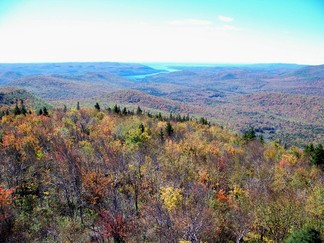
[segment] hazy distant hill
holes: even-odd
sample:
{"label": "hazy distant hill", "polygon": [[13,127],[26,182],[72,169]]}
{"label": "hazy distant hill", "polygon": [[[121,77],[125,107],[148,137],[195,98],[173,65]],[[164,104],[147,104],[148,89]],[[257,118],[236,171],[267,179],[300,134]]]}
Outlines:
{"label": "hazy distant hill", "polygon": [[300,75],[306,77],[324,78],[324,65],[319,65],[315,66],[307,66],[303,68],[301,68],[294,72],[294,75]]}
{"label": "hazy distant hill", "polygon": [[0,84],[5,84],[11,81],[22,77],[23,75],[17,72],[10,71],[6,71],[2,72],[0,70]]}
{"label": "hazy distant hill", "polygon": [[34,75],[23,77],[7,83],[7,85],[24,88],[47,100],[54,100],[77,99],[98,96],[118,90],[131,85],[130,81],[114,74],[104,72],[106,73],[87,73],[83,75],[52,75],[48,76],[42,75]]}
{"label": "hazy distant hill", "polygon": [[63,74],[70,74],[75,75],[84,74],[90,72],[108,72],[122,76],[134,75],[149,74],[158,72],[160,71],[152,68],[141,64],[129,63],[106,62],[90,63],[85,62],[83,63],[35,63],[27,64],[29,63],[15,64],[0,64],[0,73],[7,72],[14,73],[19,76],[34,75],[40,75]]}
{"label": "hazy distant hill", "polygon": [[[178,92],[179,90],[191,88],[194,89],[204,89],[220,91],[224,92],[246,94],[258,92],[277,92],[310,95],[315,95],[324,96],[324,65],[316,66],[310,66],[288,65],[280,64],[261,65],[217,67],[191,67],[185,66],[181,71],[169,73],[163,73],[147,77],[143,81],[144,88],[154,87],[156,92],[160,92],[157,88],[157,84],[164,92],[168,84],[177,85],[176,90],[170,89],[173,92]],[[176,68],[181,69],[181,67]]]}

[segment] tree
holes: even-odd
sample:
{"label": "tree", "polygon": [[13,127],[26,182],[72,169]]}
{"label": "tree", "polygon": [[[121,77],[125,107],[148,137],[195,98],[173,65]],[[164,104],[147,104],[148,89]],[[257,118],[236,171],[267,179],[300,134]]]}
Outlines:
{"label": "tree", "polygon": [[23,107],[22,105],[21,112],[24,116],[25,115],[27,114],[27,111],[24,105]]}
{"label": "tree", "polygon": [[292,232],[292,234],[283,242],[288,243],[293,243],[297,242],[306,243],[321,243],[322,241],[320,237],[320,233],[316,230],[312,228],[308,227],[305,228],[301,230]]}
{"label": "tree", "polygon": [[160,140],[163,141],[164,141],[164,135],[163,130],[161,127],[159,134]]}
{"label": "tree", "polygon": [[170,122],[167,122],[166,129],[165,127],[166,133],[169,135],[167,136],[171,136],[172,135],[174,131],[173,132],[173,128]]}
{"label": "tree", "polygon": [[310,156],[314,151],[314,146],[311,142],[311,144],[308,144],[306,145],[304,150],[305,154],[309,155]]}
{"label": "tree", "polygon": [[95,107],[96,110],[100,111],[100,106],[98,102],[97,102],[94,107]]}
{"label": "tree", "polygon": [[12,194],[14,193],[14,189],[5,189],[1,183],[0,186],[0,241],[3,242],[7,242],[8,236],[11,233],[12,227],[10,220],[8,220],[11,216],[12,218],[11,212],[13,207],[13,203]]}
{"label": "tree", "polygon": [[127,110],[125,106],[122,111],[122,113],[123,115],[127,115]]}
{"label": "tree", "polygon": [[21,113],[20,109],[19,108],[17,102],[14,110],[14,115],[20,115]]}
{"label": "tree", "polygon": [[113,238],[114,242],[118,243],[122,243],[125,242],[125,239],[127,235],[132,229],[131,227],[126,221],[123,217],[121,213],[115,213],[117,214],[112,216],[108,213],[104,211],[100,211],[100,216],[102,217],[102,221],[101,222],[103,227],[104,233],[104,237],[107,238]]}
{"label": "tree", "polygon": [[139,105],[137,108],[136,114],[138,115],[142,115],[142,110]]}
{"label": "tree", "polygon": [[157,116],[157,119],[160,121],[164,120],[163,119],[161,113],[159,112]]}
{"label": "tree", "polygon": [[250,141],[255,139],[256,137],[255,131],[253,127],[252,126],[249,130],[243,133],[243,139],[247,141]]}
{"label": "tree", "polygon": [[118,107],[117,104],[115,104],[115,106],[113,108],[113,113],[118,114],[121,112],[119,105]]}
{"label": "tree", "polygon": [[310,158],[311,164],[316,165],[324,165],[324,150],[322,144],[318,144],[315,148],[313,144],[308,144],[310,145],[306,145],[304,150],[305,154],[307,154]]}
{"label": "tree", "polygon": [[318,144],[315,148],[313,153],[311,155],[311,163],[315,165],[324,165],[324,150],[322,144]]}
{"label": "tree", "polygon": [[145,129],[143,123],[140,123],[139,128],[141,132],[142,133],[143,133]]}
{"label": "tree", "polygon": [[78,100],[77,104],[77,108],[76,106],[77,110],[80,110],[80,104]]}
{"label": "tree", "polygon": [[48,116],[49,114],[46,107],[43,107],[43,114],[44,116]]}
{"label": "tree", "polygon": [[199,121],[200,123],[204,125],[208,125],[208,122],[206,118],[202,117],[201,117]]}
{"label": "tree", "polygon": [[27,114],[27,110],[24,104],[24,102],[21,98],[20,102],[21,100],[21,114],[26,115]]}

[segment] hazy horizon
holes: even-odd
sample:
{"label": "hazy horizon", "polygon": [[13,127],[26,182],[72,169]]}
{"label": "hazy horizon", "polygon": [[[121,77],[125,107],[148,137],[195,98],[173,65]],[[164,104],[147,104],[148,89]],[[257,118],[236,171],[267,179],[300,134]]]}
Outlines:
{"label": "hazy horizon", "polygon": [[1,0],[0,5],[0,63],[55,63],[78,62],[168,63],[197,64],[232,64],[243,65],[247,64],[274,63],[309,64],[313,65],[324,64],[324,2],[319,0],[282,1],[234,0],[225,1],[211,0],[148,1],[114,0],[110,1],[98,0],[69,1],[57,0]]}

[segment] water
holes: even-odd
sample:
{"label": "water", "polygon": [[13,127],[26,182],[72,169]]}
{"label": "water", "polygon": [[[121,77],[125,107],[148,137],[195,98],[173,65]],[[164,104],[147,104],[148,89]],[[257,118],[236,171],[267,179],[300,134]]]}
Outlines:
{"label": "water", "polygon": [[170,64],[158,63],[144,63],[142,64],[155,69],[158,71],[156,73],[144,74],[140,75],[136,75],[124,76],[126,78],[132,80],[140,80],[150,76],[152,76],[163,73],[166,73],[178,71],[180,70],[173,68],[168,65]]}
{"label": "water", "polygon": [[142,64],[155,69],[157,70],[157,72],[148,74],[137,75],[123,76],[126,78],[132,80],[141,80],[147,77],[153,76],[158,74],[165,73],[180,71],[182,70],[180,69],[176,69],[176,67],[208,67],[219,66],[223,67],[237,65],[241,65],[239,64],[223,64],[217,63],[219,64],[207,63],[140,63]]}

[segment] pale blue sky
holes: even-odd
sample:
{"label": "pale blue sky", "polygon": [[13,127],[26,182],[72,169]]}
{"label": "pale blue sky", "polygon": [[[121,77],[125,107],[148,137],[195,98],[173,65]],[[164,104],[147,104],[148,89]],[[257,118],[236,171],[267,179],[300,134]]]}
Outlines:
{"label": "pale blue sky", "polygon": [[78,0],[0,0],[0,62],[55,62],[78,61],[111,61],[134,62],[192,62],[215,63],[244,63],[281,62],[311,64],[324,64],[324,0],[228,0],[224,1],[214,0]]}

